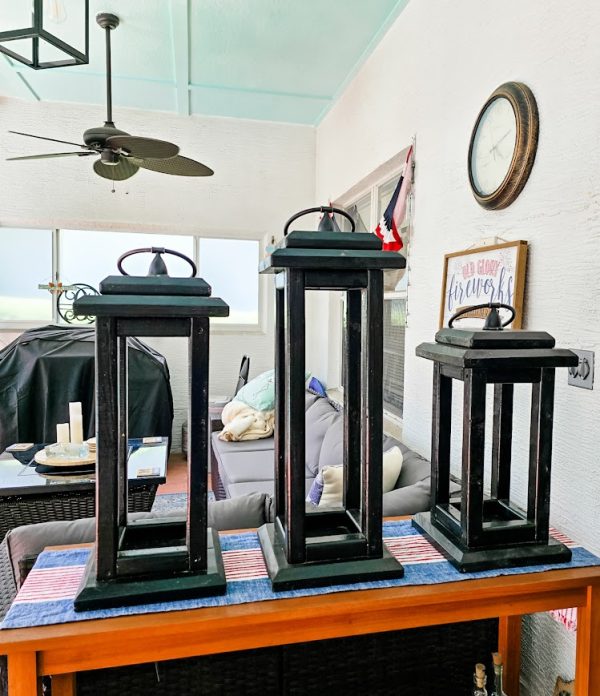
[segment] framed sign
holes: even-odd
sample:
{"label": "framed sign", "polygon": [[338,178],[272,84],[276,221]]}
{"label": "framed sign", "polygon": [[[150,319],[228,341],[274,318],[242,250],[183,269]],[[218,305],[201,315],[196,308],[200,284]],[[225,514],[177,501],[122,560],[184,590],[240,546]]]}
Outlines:
{"label": "framed sign", "polygon": [[[468,306],[491,302],[499,302],[513,306],[516,311],[515,319],[508,327],[515,329],[522,328],[527,246],[527,241],[516,241],[469,249],[444,255],[444,265],[440,317],[440,328],[447,326],[449,318],[459,310]],[[457,328],[481,327],[487,314],[487,310],[480,310],[466,315],[456,323]],[[500,313],[503,320],[511,315],[501,308]]]}

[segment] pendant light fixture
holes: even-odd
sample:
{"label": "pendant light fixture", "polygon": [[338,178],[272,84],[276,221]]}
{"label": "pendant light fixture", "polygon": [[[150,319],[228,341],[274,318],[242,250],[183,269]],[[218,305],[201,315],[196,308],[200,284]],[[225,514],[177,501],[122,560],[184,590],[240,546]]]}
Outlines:
{"label": "pendant light fixture", "polygon": [[0,51],[15,60],[35,69],[44,69],[89,63],[89,0],[33,0],[27,3],[21,0],[3,4],[0,14]]}

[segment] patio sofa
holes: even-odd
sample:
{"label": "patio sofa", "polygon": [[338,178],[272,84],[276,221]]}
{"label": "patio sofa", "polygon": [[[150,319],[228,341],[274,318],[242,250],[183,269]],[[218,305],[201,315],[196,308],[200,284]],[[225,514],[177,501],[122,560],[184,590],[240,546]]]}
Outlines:
{"label": "patio sofa", "polygon": [[[238,442],[222,441],[219,437],[219,431],[223,424],[213,420],[211,442],[211,478],[213,490],[217,499],[233,499],[252,493],[274,494],[274,438]],[[307,391],[305,402],[306,436],[305,488],[308,493],[318,472],[325,467],[340,464],[343,456],[343,414],[338,405],[330,400]],[[384,453],[397,444],[403,453],[403,463],[395,489],[383,494],[383,512],[384,516],[408,515],[429,509],[430,501],[430,462],[393,438],[385,436],[383,443]]]}

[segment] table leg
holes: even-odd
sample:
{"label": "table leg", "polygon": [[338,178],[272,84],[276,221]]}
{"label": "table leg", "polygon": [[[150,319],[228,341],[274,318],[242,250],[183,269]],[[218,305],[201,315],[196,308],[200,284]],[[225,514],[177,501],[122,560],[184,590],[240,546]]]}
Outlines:
{"label": "table leg", "polygon": [[504,670],[504,678],[503,683],[506,693],[510,696],[518,696],[520,688],[521,644],[521,616],[516,615],[514,616],[504,616],[499,618],[498,650],[501,654],[503,658]]}
{"label": "table leg", "polygon": [[12,653],[8,655],[7,666],[8,664],[8,693],[12,696],[37,696],[40,683],[37,674],[37,661],[35,652],[25,652],[21,653]]}
{"label": "table leg", "polygon": [[578,607],[577,624],[576,662],[575,677],[575,696],[600,696],[600,661],[597,656],[600,648],[600,585],[590,585],[587,589],[587,600],[585,606]]}
{"label": "table leg", "polygon": [[66,673],[68,674],[52,675],[52,696],[76,696],[76,673]]}

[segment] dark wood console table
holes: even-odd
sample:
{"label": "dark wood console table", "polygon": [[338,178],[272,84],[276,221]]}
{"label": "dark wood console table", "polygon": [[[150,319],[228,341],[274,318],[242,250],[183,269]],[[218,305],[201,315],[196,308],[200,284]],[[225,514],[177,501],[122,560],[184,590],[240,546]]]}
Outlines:
{"label": "dark wood console table", "polygon": [[35,628],[0,631],[0,654],[8,654],[9,696],[35,696],[38,692],[39,676],[53,674],[53,696],[74,696],[76,672],[87,670],[310,641],[496,617],[500,617],[499,650],[503,653],[509,679],[504,688],[510,696],[519,694],[520,615],[567,607],[579,607],[577,640],[576,679],[577,696],[600,696],[600,662],[597,658],[600,641],[600,567],[593,567],[509,576],[444,584],[349,592],[221,607],[88,621]]}

